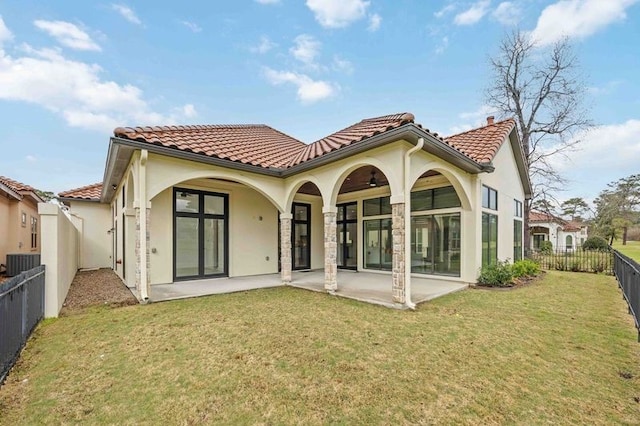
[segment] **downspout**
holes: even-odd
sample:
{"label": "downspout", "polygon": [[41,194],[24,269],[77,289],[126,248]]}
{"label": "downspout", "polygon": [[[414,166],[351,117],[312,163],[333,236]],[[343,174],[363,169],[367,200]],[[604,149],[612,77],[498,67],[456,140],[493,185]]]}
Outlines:
{"label": "downspout", "polygon": [[420,150],[424,147],[424,138],[419,138],[417,144],[405,153],[404,160],[404,207],[405,211],[404,218],[405,222],[404,226],[405,232],[405,304],[411,309],[415,309],[416,305],[411,300],[411,219],[411,161],[410,157],[416,152]]}
{"label": "downspout", "polygon": [[141,282],[140,295],[143,303],[147,303],[149,300],[148,289],[147,259],[148,255],[147,246],[147,215],[146,166],[148,158],[148,150],[141,150],[139,173],[139,185],[140,215],[140,229],[139,233],[140,239],[140,284]]}

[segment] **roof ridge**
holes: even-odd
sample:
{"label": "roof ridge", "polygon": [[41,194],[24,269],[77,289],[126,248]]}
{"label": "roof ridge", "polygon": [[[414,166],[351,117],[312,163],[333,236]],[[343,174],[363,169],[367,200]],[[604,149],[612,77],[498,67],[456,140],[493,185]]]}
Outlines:
{"label": "roof ridge", "polygon": [[[35,192],[36,188],[18,181],[12,179],[5,176],[0,175],[0,182],[9,187],[14,191],[20,192],[21,191],[28,191]],[[23,188],[25,189],[20,189]]]}
{"label": "roof ridge", "polygon": [[515,126],[515,120],[512,116],[508,118],[495,122],[492,124],[487,124],[479,127],[473,128],[468,130],[443,137],[445,141],[448,139],[476,131],[499,125],[503,123],[508,121],[512,121]]}
{"label": "roof ridge", "polygon": [[263,128],[268,127],[274,130],[273,128],[265,124],[237,124],[204,124],[182,125],[143,126],[122,126],[114,129],[114,134],[119,133],[146,131],[160,132],[171,131],[196,130],[218,129],[223,128],[236,128],[240,129],[257,128]]}

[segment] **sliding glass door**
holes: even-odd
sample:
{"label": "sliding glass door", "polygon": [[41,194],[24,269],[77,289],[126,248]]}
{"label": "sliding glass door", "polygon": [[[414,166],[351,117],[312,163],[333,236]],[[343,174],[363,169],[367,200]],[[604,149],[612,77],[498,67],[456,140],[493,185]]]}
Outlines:
{"label": "sliding glass door", "polygon": [[293,203],[292,240],[292,248],[293,252],[292,259],[292,269],[297,270],[311,269],[310,258],[311,212],[311,208],[310,204]]}
{"label": "sliding glass door", "polygon": [[337,237],[338,241],[337,260],[337,264],[338,268],[347,269],[357,269],[357,202],[342,204],[337,206]]}
{"label": "sliding glass door", "polygon": [[224,194],[213,193],[187,189],[174,188],[174,280],[179,280],[228,275],[228,196]]}
{"label": "sliding glass door", "polygon": [[364,263],[364,268],[368,269],[391,270],[393,250],[392,249],[392,219],[374,219],[364,221],[364,234],[365,238],[364,245],[365,250]]}

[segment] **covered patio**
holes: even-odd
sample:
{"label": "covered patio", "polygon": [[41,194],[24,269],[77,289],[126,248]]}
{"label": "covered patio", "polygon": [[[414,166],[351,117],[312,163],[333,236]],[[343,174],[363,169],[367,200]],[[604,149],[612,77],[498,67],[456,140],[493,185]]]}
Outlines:
{"label": "covered patio", "polygon": [[[256,289],[283,286],[280,274],[269,274],[264,275],[241,277],[206,279],[151,286],[151,301],[155,302],[251,290]],[[391,276],[387,274],[367,272],[360,272],[340,270],[337,275],[338,288],[334,295],[370,303],[393,308],[402,308],[407,307],[393,302],[391,291]],[[466,285],[450,281],[428,278],[411,277],[411,297],[413,302],[417,304],[451,293],[465,289]],[[324,271],[319,270],[304,272],[293,272],[291,286],[303,289],[319,292],[326,292],[324,285]]]}

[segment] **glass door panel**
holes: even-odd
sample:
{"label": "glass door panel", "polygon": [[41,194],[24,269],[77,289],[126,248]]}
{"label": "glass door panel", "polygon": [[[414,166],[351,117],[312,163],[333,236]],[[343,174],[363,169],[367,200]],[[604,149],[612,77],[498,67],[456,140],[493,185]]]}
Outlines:
{"label": "glass door panel", "polygon": [[199,256],[198,243],[198,225],[199,219],[192,217],[176,217],[176,245],[175,261],[176,262],[175,273],[177,278],[183,277],[198,276],[199,274],[198,260]]}
{"label": "glass door panel", "polygon": [[357,240],[357,223],[348,223],[345,225],[344,238],[344,247],[342,251],[344,254],[344,258],[341,264],[348,268],[353,268],[354,270],[357,266],[357,249],[358,245]]}
{"label": "glass door panel", "polygon": [[364,234],[365,240],[364,244],[365,248],[364,255],[364,267],[371,269],[380,269],[380,220],[368,220],[364,222]]}
{"label": "glass door panel", "polygon": [[224,257],[225,253],[224,246],[225,237],[224,232],[224,220],[220,219],[204,219],[204,275],[211,275],[224,273],[224,269],[225,261]]}
{"label": "glass door panel", "polygon": [[294,253],[293,260],[293,269],[310,269],[309,232],[309,223],[296,223],[294,226],[294,238],[293,249]]}
{"label": "glass door panel", "polygon": [[393,245],[392,240],[392,219],[382,219],[381,222],[382,222],[381,231],[382,252],[380,269],[387,270],[391,270],[392,268]]}

